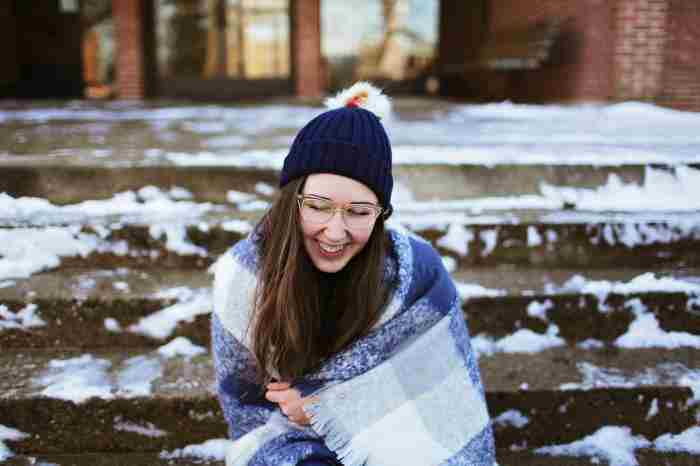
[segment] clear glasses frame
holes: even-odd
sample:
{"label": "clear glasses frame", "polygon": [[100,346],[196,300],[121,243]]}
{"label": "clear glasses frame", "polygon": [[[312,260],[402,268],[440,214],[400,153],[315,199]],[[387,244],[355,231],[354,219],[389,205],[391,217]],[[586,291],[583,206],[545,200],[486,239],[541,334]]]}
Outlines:
{"label": "clear glasses frame", "polygon": [[[334,203],[324,198],[314,196],[298,194],[297,201],[301,216],[305,220],[317,224],[324,224],[329,222],[338,210],[345,225],[351,229],[365,229],[371,227],[379,216],[386,212],[382,207],[371,203],[351,203],[340,205]],[[357,215],[352,213],[352,209],[358,208],[367,209],[367,212],[371,212],[369,215],[365,214]],[[312,207],[310,203],[320,203],[329,210],[322,210]]]}

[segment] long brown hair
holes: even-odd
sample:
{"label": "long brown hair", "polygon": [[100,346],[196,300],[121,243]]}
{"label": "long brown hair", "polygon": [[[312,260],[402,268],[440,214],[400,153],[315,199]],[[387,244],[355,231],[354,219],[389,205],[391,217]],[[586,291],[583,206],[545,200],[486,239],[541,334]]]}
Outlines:
{"label": "long brown hair", "polygon": [[258,365],[258,381],[264,385],[272,380],[269,369],[275,368],[283,380],[290,381],[316,368],[330,355],[339,351],[367,332],[377,321],[388,296],[388,287],[383,284],[384,262],[388,241],[385,232],[383,218],[378,218],[368,241],[360,252],[341,270],[333,274],[323,273],[314,266],[305,249],[296,196],[302,189],[306,179],[300,178],[289,183],[282,188],[277,199],[259,223],[257,238],[259,261],[254,317],[251,325],[253,349]]}

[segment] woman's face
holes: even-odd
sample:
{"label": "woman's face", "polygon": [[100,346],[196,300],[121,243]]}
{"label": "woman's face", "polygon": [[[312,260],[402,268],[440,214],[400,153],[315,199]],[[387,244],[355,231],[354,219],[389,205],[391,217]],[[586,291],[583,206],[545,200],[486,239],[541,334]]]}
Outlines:
{"label": "woman's face", "polygon": [[[340,271],[356,255],[360,252],[369,239],[374,226],[374,221],[368,228],[348,228],[343,219],[340,211],[336,211],[327,223],[311,223],[300,217],[305,249],[316,268],[323,272],[334,273]],[[367,203],[378,204],[377,196],[367,186],[353,179],[338,175],[330,174],[314,174],[307,177],[302,194],[316,196],[328,199],[338,206],[350,203]]]}

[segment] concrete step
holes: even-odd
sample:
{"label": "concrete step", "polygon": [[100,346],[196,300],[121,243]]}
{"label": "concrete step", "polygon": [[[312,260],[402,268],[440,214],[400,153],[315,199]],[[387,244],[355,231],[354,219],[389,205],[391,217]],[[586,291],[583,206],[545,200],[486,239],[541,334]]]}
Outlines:
{"label": "concrete step", "polygon": [[[212,388],[211,362],[208,356],[198,356],[188,361],[181,357],[166,358],[153,352],[112,349],[88,354],[74,351],[5,351],[0,357],[0,424],[28,434],[27,438],[9,444],[12,450],[20,454],[69,454],[86,452],[135,453],[167,450],[226,436],[225,428]],[[650,351],[630,351],[620,360],[640,362],[644,375],[599,377],[593,389],[581,383],[579,388],[564,389],[561,381],[581,382],[585,376],[571,374],[571,379],[548,366],[550,362],[556,369],[572,365],[563,359],[580,355],[554,350],[546,354],[524,359],[518,369],[533,385],[526,388],[523,381],[502,368],[512,366],[510,355],[495,355],[480,361],[490,412],[496,421],[495,432],[499,448],[532,448],[575,441],[608,425],[629,426],[634,433],[653,439],[665,433],[679,433],[696,424],[700,406],[693,404],[693,391],[682,383],[683,377],[693,376],[689,365],[698,361],[698,351],[667,352],[661,358]],[[501,414],[517,410],[526,423],[519,426],[498,420]],[[654,363],[662,360],[674,362],[674,370]],[[592,360],[598,358],[614,364],[604,355],[591,355]],[[631,370],[620,364],[619,372]],[[90,394],[98,396],[84,400]]]}
{"label": "concrete step", "polygon": [[[199,202],[225,202],[227,190],[249,191],[258,182],[264,182],[276,187],[279,177],[278,168],[285,151],[281,151],[279,155],[270,154],[271,160],[262,159],[256,162],[270,168],[225,166],[226,156],[221,156],[221,163],[208,166],[188,166],[141,164],[134,166],[128,162],[109,164],[101,161],[86,163],[56,163],[54,159],[17,161],[17,158],[0,158],[0,192],[6,192],[14,197],[25,196],[45,198],[56,204],[67,204],[96,199],[107,199],[117,192],[139,189],[150,184],[167,190],[176,185],[189,190]],[[609,175],[615,174],[625,183],[643,184],[646,164],[614,166],[539,164],[518,165],[396,164],[393,169],[397,190],[397,198],[411,197],[418,201],[540,194],[540,184],[584,188],[596,188],[607,183]]]}
{"label": "concrete step", "polygon": [[[54,466],[184,466],[204,465],[209,466],[224,466],[224,461],[209,460],[197,458],[171,459],[160,458],[158,453],[113,454],[109,453],[87,453],[72,455],[52,455],[40,454],[29,456],[15,456],[2,463],[7,466],[33,466],[37,465]],[[499,466],[589,466],[593,464],[608,466],[609,462],[605,460],[600,460],[595,463],[588,457],[578,457],[548,456],[528,451],[520,452],[511,452],[506,449],[498,449],[497,458]],[[698,466],[698,455],[676,453],[664,453],[648,449],[635,451],[635,455],[638,466]]]}
{"label": "concrete step", "polygon": [[[589,466],[592,464],[597,464],[603,466],[610,466],[611,464],[608,460],[602,459],[598,459],[594,460],[589,457],[573,457],[551,456],[543,455],[530,452],[515,452],[499,451],[498,458],[498,464],[501,466]],[[665,453],[646,449],[636,450],[634,455],[638,466],[696,466],[700,463],[697,455],[685,453]]]}
{"label": "concrete step", "polygon": [[[150,298],[160,291],[178,287],[197,289],[211,286],[214,276],[203,270],[188,268],[166,268],[156,265],[148,268],[125,268],[106,269],[83,267],[64,267],[54,270],[37,273],[28,278],[8,280],[0,289],[0,302],[8,300],[16,301],[37,299],[50,300],[58,299],[69,300],[101,299],[108,301],[116,299],[128,300]],[[507,296],[543,299],[556,295],[569,295],[578,293],[573,285],[578,280],[588,283],[599,283],[620,284],[633,282],[644,272],[640,269],[623,267],[599,269],[567,268],[525,268],[507,264],[491,267],[485,266],[450,269],[451,276],[457,285],[464,288],[464,298],[470,298]],[[700,268],[676,268],[654,267],[653,272],[657,280],[670,279],[690,285],[700,284]],[[638,291],[644,292],[644,286],[639,286]]]}
{"label": "concrete step", "polygon": [[161,458],[159,453],[125,453],[121,454],[109,453],[82,453],[78,454],[38,454],[14,456],[1,463],[6,466],[122,466],[126,465],[135,466],[224,466],[224,461],[210,460],[197,457],[173,458]]}
{"label": "concrete step", "polygon": [[[507,264],[540,268],[573,268],[600,269],[624,267],[652,270],[659,268],[679,268],[700,267],[700,223],[685,227],[668,223],[603,223],[472,224],[452,223],[448,225],[408,225],[420,236],[431,242],[442,254],[454,258],[457,268],[484,267]],[[154,267],[203,269],[245,235],[240,227],[250,228],[250,223],[177,223],[171,221],[150,226],[133,224],[91,225],[44,228],[0,228],[0,234],[16,241],[32,234],[32,247],[45,245],[50,251],[57,235],[62,237],[62,243],[76,243],[75,247],[62,247],[60,267],[110,268],[147,268]]]}
{"label": "concrete step", "polygon": [[[205,273],[196,278],[205,288],[179,287],[156,290],[164,278],[156,271],[136,283],[133,290],[126,292],[114,291],[114,282],[103,276],[101,282],[94,283],[89,295],[79,298],[50,295],[49,286],[60,286],[60,274],[43,274],[30,282],[37,284],[47,283],[47,288],[40,294],[31,291],[22,298],[14,300],[4,288],[0,302],[6,314],[0,321],[0,346],[7,348],[42,348],[58,346],[83,348],[113,346],[157,346],[168,336],[185,336],[200,344],[209,345],[208,315],[211,311],[211,297]],[[605,292],[605,296],[588,293],[472,296],[466,299],[462,306],[472,334],[497,340],[522,330],[528,330],[544,336],[555,330],[556,336],[569,344],[582,344],[588,340],[595,340],[597,345],[610,345],[629,331],[631,325],[644,315],[658,323],[658,333],[680,332],[687,334],[686,341],[700,334],[700,307],[697,296],[679,292],[617,292],[613,289]],[[76,274],[77,287],[85,286],[85,282],[92,279]],[[72,285],[69,280],[63,293],[70,295]],[[674,338],[672,333],[664,337],[669,341]],[[86,277],[98,275],[94,271]]]}

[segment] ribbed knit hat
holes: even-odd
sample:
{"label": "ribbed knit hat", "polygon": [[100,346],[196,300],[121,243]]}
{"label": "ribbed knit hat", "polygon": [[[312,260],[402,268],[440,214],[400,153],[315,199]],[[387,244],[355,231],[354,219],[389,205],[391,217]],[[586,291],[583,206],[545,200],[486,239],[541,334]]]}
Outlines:
{"label": "ribbed knit hat", "polygon": [[386,217],[392,212],[391,195],[393,186],[391,145],[380,119],[389,115],[391,107],[389,99],[369,83],[360,82],[331,98],[326,100],[326,105],[331,109],[317,116],[304,126],[297,135],[284,162],[280,178],[280,187],[299,177],[317,173],[327,173],[345,176],[361,182],[370,188],[377,196],[381,205],[387,210]]}

